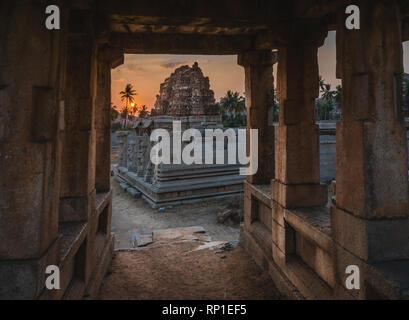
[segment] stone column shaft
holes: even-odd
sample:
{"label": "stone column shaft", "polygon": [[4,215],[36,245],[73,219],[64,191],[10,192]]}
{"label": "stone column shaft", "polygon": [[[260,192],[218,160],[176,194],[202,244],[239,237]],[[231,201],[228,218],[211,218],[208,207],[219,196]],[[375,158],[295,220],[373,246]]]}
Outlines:
{"label": "stone column shaft", "polygon": [[246,97],[247,119],[247,153],[249,156],[250,148],[250,129],[258,129],[258,170],[256,174],[251,176],[247,176],[247,182],[254,184],[269,184],[274,175],[274,127],[270,126],[268,121],[269,109],[273,106],[274,90],[273,63],[276,63],[276,53],[269,51],[253,51],[239,54],[237,63],[245,68],[245,85]]}
{"label": "stone column shaft", "polygon": [[[60,158],[61,145],[59,135],[59,130],[62,102],[62,83],[64,68],[64,55],[65,35],[63,31],[57,32],[47,30],[44,26],[44,8],[33,1],[15,1],[8,0],[0,2],[0,99],[0,290],[0,299],[32,299],[37,297],[45,286],[45,267],[50,264],[58,264],[59,255],[58,216]],[[58,0],[54,4],[63,5]]]}
{"label": "stone column shaft", "polygon": [[95,119],[96,135],[96,161],[95,184],[97,192],[106,192],[110,190],[111,142],[111,119],[110,115],[111,111],[111,61],[101,49],[98,55],[98,70],[97,93]]}
{"label": "stone column shaft", "polygon": [[64,222],[71,221],[87,221],[92,208],[95,204],[95,174],[96,144],[95,115],[95,105],[97,70],[97,48],[93,36],[86,34],[72,34],[68,36],[67,52],[66,97],[65,110],[65,123],[61,193],[60,212],[60,221]]}
{"label": "stone column shaft", "polygon": [[332,208],[332,228],[335,241],[343,248],[354,254],[358,258],[369,263],[400,259],[409,259],[408,179],[408,160],[406,130],[403,120],[401,100],[400,76],[403,71],[403,59],[400,14],[396,1],[358,1],[361,11],[361,30],[347,30],[344,26],[344,11],[340,10],[337,32],[337,73],[343,84],[343,121],[337,125],[337,161],[336,206]]}
{"label": "stone column shaft", "polygon": [[[272,194],[273,200],[279,203],[282,207],[289,208],[321,206],[327,202],[327,187],[320,184],[319,155],[319,129],[314,120],[315,100],[319,95],[318,70],[318,60],[317,56],[318,46],[317,41],[304,42],[298,38],[288,42],[286,47],[279,48],[278,59],[278,94],[280,109],[280,119],[276,134],[276,171],[275,178],[272,182]],[[319,32],[319,40],[323,39],[323,35]]]}

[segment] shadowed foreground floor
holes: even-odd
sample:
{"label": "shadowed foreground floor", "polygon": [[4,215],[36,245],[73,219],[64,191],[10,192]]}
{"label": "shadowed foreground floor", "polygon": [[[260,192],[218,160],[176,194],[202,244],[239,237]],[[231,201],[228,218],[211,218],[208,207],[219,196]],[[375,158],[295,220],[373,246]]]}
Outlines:
{"label": "shadowed foreground floor", "polygon": [[198,247],[198,243],[188,242],[170,242],[156,245],[129,252],[117,252],[114,258],[111,270],[104,280],[100,293],[100,299],[152,299],[161,300],[171,299],[178,300],[203,299],[207,300],[238,299],[255,299],[259,300],[280,299],[280,295],[275,288],[268,274],[264,273],[250,258],[240,246],[232,251],[209,250],[191,251]]}

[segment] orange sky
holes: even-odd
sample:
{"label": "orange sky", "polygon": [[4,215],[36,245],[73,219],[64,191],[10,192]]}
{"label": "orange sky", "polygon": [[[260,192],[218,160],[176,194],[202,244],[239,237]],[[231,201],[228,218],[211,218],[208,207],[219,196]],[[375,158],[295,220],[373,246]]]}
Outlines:
{"label": "orange sky", "polygon": [[[116,69],[112,70],[112,101],[115,106],[123,107],[123,104],[120,99],[119,92],[123,90],[128,82],[133,84],[138,94],[136,97],[136,102],[139,107],[144,104],[150,109],[153,107],[158,93],[160,84],[178,67],[182,65],[190,65],[197,61],[205,76],[209,76],[211,89],[215,92],[215,98],[217,102],[229,90],[237,91],[244,94],[244,69],[238,65],[236,56],[164,55],[126,55],[124,64]],[[320,73],[326,82],[330,83],[334,86],[341,83],[335,76],[336,53],[335,46],[335,32],[330,32],[328,37],[323,47],[319,49],[319,61]],[[409,42],[404,42],[404,54],[405,72],[409,73]]]}

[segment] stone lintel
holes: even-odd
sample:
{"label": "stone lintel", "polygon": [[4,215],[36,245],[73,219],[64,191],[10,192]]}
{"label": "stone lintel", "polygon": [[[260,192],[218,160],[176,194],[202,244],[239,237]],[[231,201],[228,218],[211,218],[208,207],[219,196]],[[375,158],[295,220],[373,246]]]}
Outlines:
{"label": "stone lintel", "polygon": [[271,182],[271,188],[272,200],[276,201],[280,205],[284,208],[289,209],[324,206],[327,203],[328,197],[327,185],[323,184],[298,184],[290,185],[284,184],[277,180],[273,179]]}
{"label": "stone lintel", "polygon": [[[111,33],[109,44],[113,47],[123,48],[125,53],[134,54],[209,54],[231,55],[246,51],[255,50],[254,43],[254,36],[250,35],[227,35],[169,34],[150,34],[136,33],[132,34],[120,33]],[[274,49],[274,45],[271,42],[270,49]],[[263,48],[265,50],[268,45],[264,43]]]}

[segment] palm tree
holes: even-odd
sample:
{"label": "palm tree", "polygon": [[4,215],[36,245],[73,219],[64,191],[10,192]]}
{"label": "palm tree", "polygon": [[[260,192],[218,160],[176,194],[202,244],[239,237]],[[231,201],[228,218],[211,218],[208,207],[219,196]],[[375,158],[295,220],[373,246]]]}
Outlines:
{"label": "palm tree", "polygon": [[221,99],[220,102],[221,109],[223,114],[229,113],[229,117],[231,118],[235,118],[242,113],[245,109],[245,99],[237,92],[233,92],[230,90],[228,90],[226,96]]}
{"label": "palm tree", "polygon": [[125,90],[120,92],[121,97],[121,101],[124,101],[125,99],[125,107],[123,111],[124,111],[125,121],[125,129],[126,127],[129,110],[129,103],[134,103],[135,99],[134,98],[137,94],[135,90],[133,89],[133,85],[131,84],[127,84],[125,88]]}
{"label": "palm tree", "polygon": [[324,91],[325,89],[325,84],[323,79],[321,75],[319,77],[319,86],[321,91]]}
{"label": "palm tree", "polygon": [[[337,91],[333,91],[331,90],[331,86],[330,84],[326,84],[323,79],[322,76],[319,76],[319,83],[320,91],[322,95],[320,101],[317,105],[319,118],[321,120],[328,120],[331,113],[336,103],[335,99],[337,94]],[[337,99],[341,98],[337,96]],[[339,89],[337,86],[337,90]]]}
{"label": "palm tree", "polygon": [[139,117],[141,118],[145,118],[149,117],[149,111],[147,109],[146,105],[143,105],[141,108],[140,112],[139,110]]}

